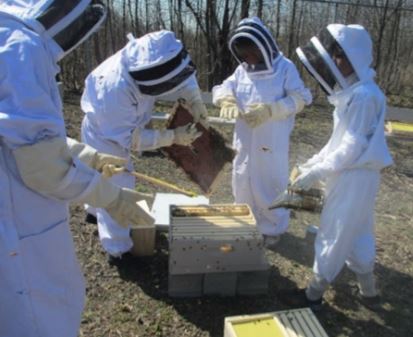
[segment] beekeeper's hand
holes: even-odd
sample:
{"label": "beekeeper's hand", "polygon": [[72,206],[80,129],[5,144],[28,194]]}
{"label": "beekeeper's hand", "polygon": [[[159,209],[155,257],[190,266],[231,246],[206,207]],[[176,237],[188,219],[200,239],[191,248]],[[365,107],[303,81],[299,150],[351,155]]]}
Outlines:
{"label": "beekeeper's hand", "polygon": [[95,207],[105,209],[112,218],[121,226],[125,228],[129,226],[134,227],[145,225],[152,225],[154,220],[150,213],[143,207],[136,203],[140,201],[152,200],[153,199],[146,194],[140,193],[128,188],[123,188],[110,182],[107,178],[101,177],[92,190],[79,201]]}
{"label": "beekeeper's hand", "polygon": [[291,171],[290,173],[289,180],[290,184],[292,184],[302,172],[302,171],[299,166],[300,165],[295,165]]}
{"label": "beekeeper's hand", "polygon": [[99,152],[90,146],[84,143],[79,142],[71,138],[67,137],[67,143],[69,150],[73,157],[78,157],[82,162],[101,173],[106,172],[106,177],[110,177],[109,172],[112,171],[108,169],[108,165],[111,165],[112,168],[118,167],[119,168],[125,167],[127,160],[123,158],[100,152]]}
{"label": "beekeeper's hand", "polygon": [[312,187],[318,182],[320,181],[321,177],[320,173],[316,170],[310,170],[305,172],[304,172],[298,176],[292,184],[291,189],[294,190],[303,190],[307,191],[308,190]]}
{"label": "beekeeper's hand", "polygon": [[239,110],[236,102],[236,98],[233,96],[225,96],[217,101],[220,108],[220,118],[231,120],[232,119],[236,119],[239,115]]}
{"label": "beekeeper's hand", "polygon": [[264,103],[254,103],[247,106],[246,113],[241,115],[242,119],[252,128],[258,127],[259,126],[270,120],[276,121],[285,119],[303,110],[304,104],[304,100],[297,93],[293,93],[273,103],[266,104]]}
{"label": "beekeeper's hand", "polygon": [[117,197],[115,200],[105,207],[105,209],[112,218],[121,226],[125,228],[129,226],[134,227],[138,227],[144,225],[152,225],[154,222],[154,220],[150,213],[143,207],[137,204],[143,200],[152,202],[154,197],[150,197],[146,194],[143,194],[130,189],[125,188],[121,188]]}
{"label": "beekeeper's hand", "polygon": [[188,124],[174,129],[174,138],[173,143],[179,145],[187,146],[193,143],[196,139],[202,135],[202,132],[198,131],[195,124],[189,124],[191,123]]}

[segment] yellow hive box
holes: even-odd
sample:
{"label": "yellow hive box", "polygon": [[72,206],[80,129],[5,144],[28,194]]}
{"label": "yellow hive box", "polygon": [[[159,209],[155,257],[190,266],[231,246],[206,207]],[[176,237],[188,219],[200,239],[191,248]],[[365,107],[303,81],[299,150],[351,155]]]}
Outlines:
{"label": "yellow hive box", "polygon": [[328,337],[328,336],[313,313],[309,308],[299,309],[284,311],[266,313],[253,315],[234,316],[225,318],[224,337]]}
{"label": "yellow hive box", "polygon": [[404,139],[413,140],[413,124],[409,123],[405,123],[392,121],[390,121],[385,124],[385,132],[387,136],[399,138]]}

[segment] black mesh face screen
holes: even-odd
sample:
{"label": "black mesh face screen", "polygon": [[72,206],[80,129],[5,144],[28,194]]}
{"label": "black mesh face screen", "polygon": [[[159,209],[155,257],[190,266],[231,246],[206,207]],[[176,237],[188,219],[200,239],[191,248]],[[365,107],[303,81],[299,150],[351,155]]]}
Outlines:
{"label": "black mesh face screen", "polygon": [[340,58],[346,62],[350,67],[351,65],[351,70],[354,74],[355,72],[348,57],[344,50],[335,39],[327,28],[326,28],[319,32],[318,38],[320,42],[332,60],[333,59]]}
{"label": "black mesh face screen", "polygon": [[241,62],[245,62],[252,57],[256,61],[257,65],[259,63],[263,63],[264,61],[264,57],[261,52],[261,51],[257,45],[251,40],[245,37],[240,37],[236,39],[235,39],[232,44],[233,50],[236,55],[236,56]]}
{"label": "black mesh face screen", "polygon": [[104,14],[104,9],[100,6],[89,6],[81,15],[68,26],[54,37],[54,39],[60,46],[64,51],[70,50],[74,46],[86,36],[93,28],[97,24]]}
{"label": "black mesh face screen", "polygon": [[[308,61],[312,67],[317,73],[327,84],[330,88],[322,88],[327,92],[333,89],[337,82],[337,81],[329,66],[325,62],[318,51],[311,40],[307,45],[301,48]],[[320,83],[322,86],[324,84]]]}
{"label": "black mesh face screen", "polygon": [[81,0],[54,0],[44,12],[36,18],[44,27],[47,30],[51,28],[54,25],[61,20],[67,15],[79,4]]}
{"label": "black mesh face screen", "polygon": [[152,96],[158,96],[168,92],[172,90],[177,87],[195,73],[196,69],[195,65],[191,61],[182,71],[172,78],[164,82],[154,85],[146,85],[138,84],[139,89],[141,93]]}

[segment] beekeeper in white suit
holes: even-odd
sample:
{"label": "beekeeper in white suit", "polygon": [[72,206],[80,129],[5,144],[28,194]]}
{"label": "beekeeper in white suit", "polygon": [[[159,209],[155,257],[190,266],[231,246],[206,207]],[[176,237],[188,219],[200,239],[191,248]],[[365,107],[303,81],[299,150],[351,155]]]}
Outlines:
{"label": "beekeeper in white suit", "polygon": [[213,88],[213,103],[221,107],[220,116],[229,119],[236,118],[235,132],[233,141],[237,154],[233,162],[232,185],[235,202],[249,204],[254,214],[261,233],[265,235],[265,242],[268,247],[273,247],[281,234],[288,229],[289,211],[285,209],[268,210],[268,204],[287,188],[288,180],[289,137],[294,125],[295,114],[301,111],[305,104],[310,104],[312,99],[311,93],[304,85],[294,64],[282,55],[269,31],[257,17],[241,20],[229,41],[229,49],[240,64],[232,75],[221,84]]}
{"label": "beekeeper in white suit", "polygon": [[[85,88],[81,101],[81,107],[85,114],[82,126],[82,140],[94,148],[123,158],[128,162],[127,167],[132,170],[131,151],[144,151],[177,144],[186,146],[191,144],[200,134],[193,125],[187,125],[171,130],[158,130],[144,128],[151,119],[155,101],[161,96],[175,92],[187,102],[196,122],[200,122],[206,125],[207,110],[202,101],[199,88],[195,76],[195,67],[181,41],[177,40],[173,32],[164,30],[150,33],[138,38],[129,37],[129,43],[115,54],[107,59],[88,75],[85,82]],[[96,209],[99,234],[103,248],[109,253],[109,263],[119,262],[122,255],[130,250],[133,245],[128,229],[120,228],[112,217],[104,210]],[[125,173],[112,176],[112,181],[120,186],[133,188],[136,180],[132,175]]]}
{"label": "beekeeper in white suit", "polygon": [[0,336],[15,337],[77,337],[84,300],[84,283],[76,257],[68,222],[68,202],[74,200],[105,208],[123,227],[131,222],[150,223],[154,220],[135,203],[142,198],[134,191],[120,188],[103,179],[99,173],[85,165],[81,160],[96,168],[102,169],[105,164],[121,164],[123,159],[102,155],[71,139],[67,144],[60,96],[55,77],[59,70],[57,62],[100,26],[106,15],[105,8],[88,0],[70,1],[15,1],[9,0],[0,2],[0,217]]}
{"label": "beekeeper in white suit", "polygon": [[356,274],[359,284],[360,294],[366,302],[374,303],[378,298],[378,294],[373,273],[375,256],[374,217],[375,200],[379,187],[381,169],[393,163],[385,141],[384,132],[384,121],[386,110],[386,98],[374,81],[375,73],[371,67],[372,61],[372,41],[367,31],[359,25],[330,24],[309,42],[306,46],[297,49],[298,56],[306,68],[319,83],[327,94],[329,102],[334,106],[334,129],[328,142],[321,151],[299,167],[300,174],[292,187],[306,190],[322,179],[326,184],[326,198],[315,243],[314,275],[305,292],[301,291],[301,296],[312,308],[320,308],[323,294],[330,283],[334,280],[345,264]]}

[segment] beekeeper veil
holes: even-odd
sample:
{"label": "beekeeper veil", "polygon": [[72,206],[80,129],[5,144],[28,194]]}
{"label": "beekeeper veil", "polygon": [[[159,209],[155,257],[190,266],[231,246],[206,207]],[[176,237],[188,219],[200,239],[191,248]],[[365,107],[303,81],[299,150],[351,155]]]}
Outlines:
{"label": "beekeeper veil", "polygon": [[[374,77],[375,73],[370,67],[372,60],[372,41],[367,31],[361,25],[354,25],[330,24],[316,36],[312,37],[309,43],[302,47],[297,48],[296,52],[305,67],[321,86],[328,96],[347,88],[356,82]],[[342,72],[333,60],[340,57],[350,68],[351,76]]]}
{"label": "beekeeper veil", "polygon": [[106,9],[102,4],[96,1],[86,0],[18,0],[4,0],[0,5],[0,12],[10,15],[23,22],[38,33],[43,34],[50,37],[59,45],[62,51],[57,58],[61,59],[75,48],[97,30],[104,20],[106,16]]}
{"label": "beekeeper veil", "polygon": [[[254,72],[264,74],[273,72],[273,64],[281,54],[277,45],[270,32],[264,25],[260,19],[255,17],[245,19],[240,22],[231,36],[229,42],[229,49],[238,62],[244,66],[247,72]],[[247,64],[245,54],[251,51],[252,48],[259,53],[260,62],[256,64]]]}
{"label": "beekeeper veil", "polygon": [[176,39],[175,35],[172,31],[163,30],[147,34],[140,38],[136,39],[129,35],[130,40],[125,49],[124,60],[127,64],[129,73],[134,80],[142,94],[153,96],[159,96],[168,94],[175,91],[191,82],[196,86],[196,81],[195,74],[196,70],[195,66],[192,62],[190,56],[184,47],[180,40]]}

